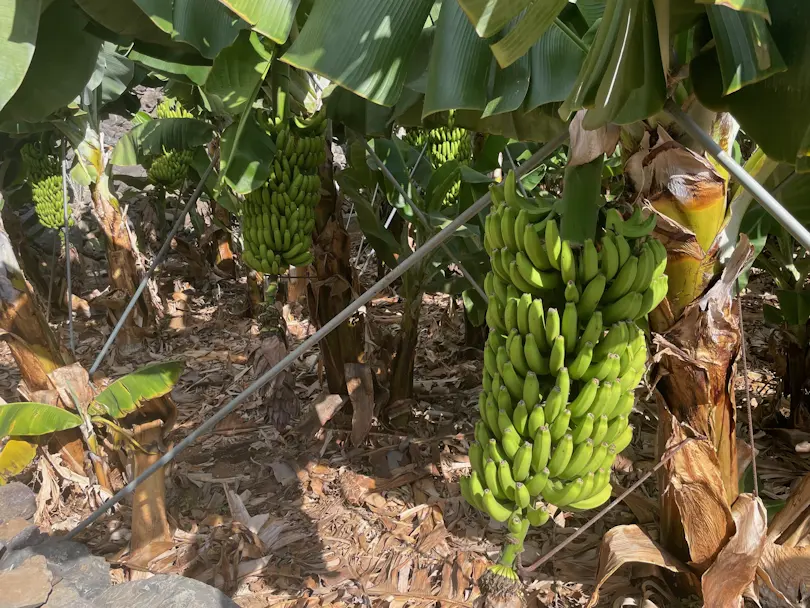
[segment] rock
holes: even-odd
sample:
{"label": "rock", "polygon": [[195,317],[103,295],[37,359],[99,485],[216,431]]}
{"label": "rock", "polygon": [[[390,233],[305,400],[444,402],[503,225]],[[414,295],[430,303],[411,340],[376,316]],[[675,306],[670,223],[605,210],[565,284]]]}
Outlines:
{"label": "rock", "polygon": [[0,608],[38,608],[46,602],[52,589],[52,574],[48,567],[46,559],[42,556],[30,556],[15,568],[4,572],[0,572]]}
{"label": "rock", "polygon": [[187,608],[192,606],[196,608],[239,608],[237,604],[220,591],[197,580],[174,575],[157,575],[146,580],[134,581],[110,587],[93,601],[96,608],[121,608],[121,606],[147,606],[151,608]]}
{"label": "rock", "polygon": [[48,567],[56,580],[61,580],[61,584],[74,588],[80,597],[91,600],[110,586],[109,566],[104,558],[91,555],[90,551],[82,544],[70,541],[52,541],[12,552],[0,559],[0,571],[7,571],[17,568],[26,560],[33,556],[39,555],[44,557],[47,561]]}
{"label": "rock", "polygon": [[34,492],[27,486],[19,482],[12,482],[0,487],[0,523],[17,518],[32,520],[36,512],[36,498]]}
{"label": "rock", "polygon": [[62,582],[54,585],[48,600],[41,608],[95,608],[93,603],[82,598],[76,589]]}
{"label": "rock", "polygon": [[[6,552],[37,544],[43,540],[43,536],[37,527],[26,520],[21,518],[15,518],[0,524],[0,547],[5,547]],[[0,548],[0,556],[4,553]]]}

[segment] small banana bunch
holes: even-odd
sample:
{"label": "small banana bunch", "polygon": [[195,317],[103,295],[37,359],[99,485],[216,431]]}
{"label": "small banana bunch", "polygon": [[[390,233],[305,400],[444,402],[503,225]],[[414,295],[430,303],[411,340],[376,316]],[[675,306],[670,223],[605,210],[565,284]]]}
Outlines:
{"label": "small banana bunch", "polygon": [[657,221],[654,215],[645,219],[638,209],[626,221],[616,209],[607,210],[604,230],[597,243],[589,239],[579,248],[561,239],[551,206],[530,202],[518,195],[514,173],[509,173],[502,187],[492,187],[493,208],[486,219],[484,245],[493,265],[484,282],[489,301],[486,319],[491,330],[484,353],[483,389],[478,403],[480,416],[469,453],[473,473],[460,481],[466,501],[500,522],[508,522],[514,545],[520,545],[525,534],[511,531],[544,524],[550,517],[546,503],[575,510],[594,509],[609,500],[611,464],[632,439],[633,430],[627,421],[635,402],[634,391],[646,370],[647,352],[645,333],[635,322],[645,317],[667,294],[666,249],[650,235]]}
{"label": "small banana bunch", "polygon": [[[163,147],[163,153],[153,159],[147,172],[147,176],[150,182],[167,190],[176,190],[181,186],[186,176],[193,157],[193,152],[189,150],[169,150]],[[166,98],[157,106],[156,113],[158,119],[179,118],[193,118],[192,114],[183,107],[177,99]]]}
{"label": "small banana bunch", "polygon": [[311,246],[314,223],[314,209],[320,198],[320,179],[317,168],[326,160],[324,133],[327,125],[325,110],[321,110],[308,119],[295,118],[292,125],[279,119],[262,118],[262,123],[274,139],[276,150],[270,177],[263,186],[247,195],[243,209],[243,232],[245,240],[244,261],[257,271],[275,275],[285,272],[289,265],[304,266],[312,262]]}
{"label": "small banana bunch", "polygon": [[[37,144],[28,143],[21,147],[20,152],[24,168],[30,184],[37,217],[42,226],[53,229],[60,229],[64,223],[63,196],[63,183],[61,171],[57,158]],[[73,225],[72,213],[68,209],[69,225]]]}

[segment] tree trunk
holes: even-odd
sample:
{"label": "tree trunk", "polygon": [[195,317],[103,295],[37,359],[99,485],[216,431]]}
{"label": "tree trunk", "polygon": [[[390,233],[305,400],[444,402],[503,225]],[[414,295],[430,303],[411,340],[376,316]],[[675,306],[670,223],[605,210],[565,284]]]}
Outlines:
{"label": "tree trunk", "polygon": [[[57,368],[72,362],[69,356],[59,348],[58,340],[45,320],[36,298],[19,265],[9,238],[0,218],[0,328],[6,333],[1,337],[8,345],[18,367],[23,382],[28,393],[54,389],[47,375]],[[63,453],[66,464],[83,475],[84,449],[79,431],[73,429],[56,434],[55,443]]]}
{"label": "tree trunk", "polygon": [[406,296],[400,331],[397,337],[397,346],[392,364],[392,372],[390,386],[390,403],[393,408],[398,401],[412,398],[413,394],[414,367],[418,340],[418,330],[422,301],[422,292],[418,290],[418,293]]}
{"label": "tree trunk", "polygon": [[[218,269],[229,276],[235,276],[235,262],[231,244],[230,233],[226,230],[221,229],[215,234],[216,244],[216,249],[215,264]],[[231,226],[231,219],[230,214],[227,209],[214,202],[214,216],[223,226]]]}
{"label": "tree trunk", "polygon": [[[321,189],[321,198],[315,210],[315,225],[313,233],[314,263],[314,278],[310,281],[308,291],[308,305],[312,321],[320,328],[351,303],[354,295],[360,291],[356,273],[351,264],[351,243],[349,235],[343,227],[341,208],[334,182],[330,138],[326,137],[326,162],[320,167]],[[344,370],[344,363],[362,363],[364,352],[364,321],[362,315],[358,314],[335,330],[319,344],[329,392],[336,394],[347,394]]]}

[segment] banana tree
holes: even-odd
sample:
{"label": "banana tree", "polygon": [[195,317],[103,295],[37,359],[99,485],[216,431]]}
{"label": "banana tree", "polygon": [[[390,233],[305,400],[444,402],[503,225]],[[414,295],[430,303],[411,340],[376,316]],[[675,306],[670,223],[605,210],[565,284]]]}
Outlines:
{"label": "banana tree", "polygon": [[[72,431],[79,434],[87,450],[91,453],[92,475],[100,486],[109,493],[115,490],[110,484],[110,470],[117,468],[121,476],[126,477],[126,460],[113,457],[121,447],[126,448],[135,477],[160,457],[165,433],[170,430],[176,417],[176,410],[168,395],[181,375],[183,366],[182,362],[164,362],[147,366],[108,384],[100,391],[94,389],[85,370],[78,364],[54,368],[47,375],[48,386],[33,395],[48,402],[29,401],[0,405],[0,441],[7,438],[0,452],[0,485],[22,471],[34,458],[38,450],[47,450],[50,437]],[[133,502],[131,551],[134,564],[147,564],[148,556],[143,553],[155,543],[168,543],[171,538],[165,510],[165,485],[162,469],[137,489]],[[90,476],[90,471],[79,471]]]}

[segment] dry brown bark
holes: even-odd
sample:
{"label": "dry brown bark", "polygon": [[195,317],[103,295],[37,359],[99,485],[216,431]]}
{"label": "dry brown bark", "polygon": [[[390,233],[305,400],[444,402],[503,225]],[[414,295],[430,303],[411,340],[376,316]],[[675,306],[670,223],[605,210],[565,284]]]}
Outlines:
{"label": "dry brown bark", "polygon": [[[315,225],[313,233],[314,276],[310,281],[308,291],[308,305],[311,318],[319,329],[350,304],[356,294],[360,292],[358,279],[351,262],[351,243],[349,235],[343,227],[341,208],[334,180],[331,148],[327,137],[326,144],[326,161],[320,166],[321,198],[315,210]],[[347,394],[344,365],[348,363],[363,363],[364,347],[364,318],[358,314],[327,336],[320,344],[321,354],[329,391],[335,394]]]}

